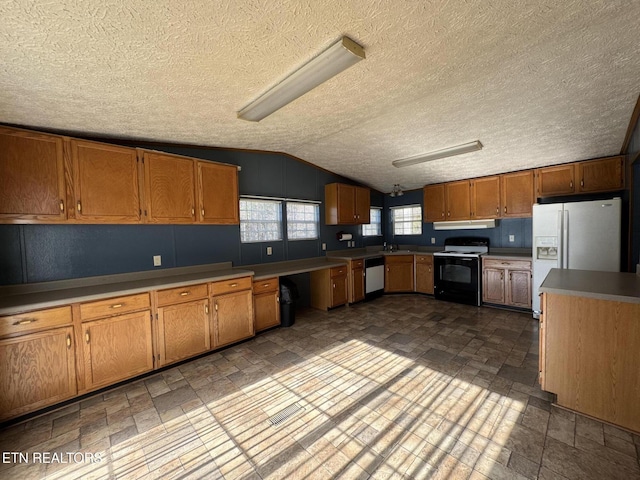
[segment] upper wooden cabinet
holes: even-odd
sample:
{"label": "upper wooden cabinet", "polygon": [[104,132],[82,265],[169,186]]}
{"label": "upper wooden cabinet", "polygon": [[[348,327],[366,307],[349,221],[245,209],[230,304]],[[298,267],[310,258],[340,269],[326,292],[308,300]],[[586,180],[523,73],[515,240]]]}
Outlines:
{"label": "upper wooden cabinet", "polygon": [[501,175],[502,217],[526,217],[532,215],[532,208],[534,201],[534,196],[533,191],[534,187],[533,176],[533,170],[523,171]]}
{"label": "upper wooden cabinet", "polygon": [[137,152],[134,148],[121,147],[100,143],[75,140],[70,141],[72,155],[74,175],[74,196],[75,218],[80,221],[112,223],[139,223],[141,218],[140,188]]}
{"label": "upper wooden cabinet", "polygon": [[9,128],[0,127],[0,222],[5,223],[50,223],[63,221],[67,218],[66,205],[66,197],[62,137]]}
{"label": "upper wooden cabinet", "polygon": [[500,176],[492,176],[474,179],[470,181],[471,211],[471,219],[488,219],[500,217],[500,205],[501,201],[500,194]]}
{"label": "upper wooden cabinet", "polygon": [[445,202],[447,210],[446,220],[464,220],[469,219],[471,210],[470,205],[470,184],[469,180],[462,180],[445,184]]}
{"label": "upper wooden cabinet", "polygon": [[438,184],[434,185],[428,185],[423,188],[423,201],[424,205],[423,212],[423,220],[426,222],[433,222],[446,220],[445,216],[446,212],[445,197],[445,184]]}
{"label": "upper wooden cabinet", "polygon": [[370,190],[367,188],[337,183],[325,185],[325,222],[327,225],[354,224],[365,224],[370,223]]}
{"label": "upper wooden cabinet", "polygon": [[145,180],[145,189],[147,208],[147,220],[152,223],[195,223],[195,177],[193,160],[188,158],[154,152],[144,152]]}
{"label": "upper wooden cabinet", "polygon": [[544,197],[558,195],[566,195],[575,193],[575,164],[568,164],[537,169],[535,173],[536,187],[536,197]]}
{"label": "upper wooden cabinet", "polygon": [[226,224],[239,224],[239,200],[237,167],[233,166],[203,161],[197,161],[198,189],[198,198],[199,202],[198,217],[199,222],[203,223]]}
{"label": "upper wooden cabinet", "polygon": [[577,173],[579,181],[579,192],[599,192],[620,190],[624,188],[625,184],[624,165],[624,156],[618,156],[609,158],[580,162],[577,165]]}

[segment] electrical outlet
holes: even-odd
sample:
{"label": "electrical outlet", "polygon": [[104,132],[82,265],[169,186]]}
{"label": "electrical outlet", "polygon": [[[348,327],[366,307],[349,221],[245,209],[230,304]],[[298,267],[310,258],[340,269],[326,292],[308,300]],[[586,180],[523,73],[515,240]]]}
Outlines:
{"label": "electrical outlet", "polygon": [[515,242],[515,235],[509,235],[509,242]]}
{"label": "electrical outlet", "polygon": [[266,247],[266,252],[267,256],[273,255],[272,254],[272,248],[273,247],[270,246]]}
{"label": "electrical outlet", "polygon": [[325,251],[326,251],[327,247],[326,243],[322,243],[322,250]]}
{"label": "electrical outlet", "polygon": [[431,237],[431,244],[435,244],[436,243],[436,239],[433,237]]}
{"label": "electrical outlet", "polygon": [[153,264],[155,267],[160,266],[161,266],[161,255],[154,255],[153,258]]}

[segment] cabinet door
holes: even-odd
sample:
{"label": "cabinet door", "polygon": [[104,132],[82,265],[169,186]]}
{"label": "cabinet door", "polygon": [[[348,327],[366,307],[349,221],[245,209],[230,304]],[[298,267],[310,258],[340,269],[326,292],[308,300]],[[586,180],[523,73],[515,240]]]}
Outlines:
{"label": "cabinet door", "polygon": [[147,218],[150,223],[195,223],[195,183],[194,160],[151,152],[144,152],[145,176],[145,191],[147,207]]}
{"label": "cabinet door", "polygon": [[355,197],[355,202],[356,222],[359,224],[370,224],[370,189],[363,187],[354,187]]}
{"label": "cabinet door", "polygon": [[515,306],[527,308],[531,308],[532,304],[531,291],[531,272],[528,270],[510,270],[508,273],[509,277],[508,296],[508,304]]}
{"label": "cabinet door", "polygon": [[357,302],[365,299],[365,286],[364,267],[356,267],[351,270],[352,291],[352,295],[351,302]]}
{"label": "cabinet door", "polygon": [[197,165],[198,173],[199,221],[204,223],[221,224],[239,224],[239,216],[238,178],[237,167],[206,162],[198,161]]}
{"label": "cabinet door", "polygon": [[158,347],[160,355],[159,362],[161,366],[181,360],[204,352],[210,349],[210,326],[208,300],[203,300],[158,308]]}
{"label": "cabinet door", "polygon": [[113,223],[136,223],[140,221],[139,183],[137,153],[135,149],[131,148],[118,147],[94,142],[71,140],[71,145],[74,168],[74,182],[76,219],[96,222]]}
{"label": "cabinet door", "polygon": [[492,176],[475,179],[471,181],[471,218],[478,219],[482,219],[499,218],[500,214],[500,176]]}
{"label": "cabinet door", "polygon": [[446,213],[445,208],[445,188],[444,184],[439,184],[437,185],[428,185],[423,188],[423,197],[424,209],[423,220],[426,222],[446,221],[445,215]]}
{"label": "cabinet door", "polygon": [[353,224],[357,223],[356,218],[356,207],[355,200],[356,202],[354,186],[338,184],[337,188],[338,192],[337,196],[338,202],[338,224]]}
{"label": "cabinet door", "polygon": [[64,221],[66,217],[66,197],[63,154],[63,141],[60,137],[4,128],[0,128],[0,201],[0,222],[5,223],[47,223]]}
{"label": "cabinet door", "polygon": [[502,217],[528,217],[532,215],[533,197],[533,170],[509,174],[501,175],[502,213]]}
{"label": "cabinet door", "polygon": [[76,395],[75,345],[72,327],[64,327],[0,341],[0,411],[0,421],[20,415],[67,399]]}
{"label": "cabinet door", "polygon": [[483,301],[488,303],[505,304],[505,269],[483,268],[483,285],[482,285]]}
{"label": "cabinet door", "polygon": [[536,197],[545,197],[557,195],[562,195],[573,194],[575,191],[575,164],[555,166],[538,169],[536,172]]}
{"label": "cabinet door", "polygon": [[331,278],[331,307],[334,307],[347,304],[348,292],[347,277],[346,272],[345,274],[334,277]]}
{"label": "cabinet door", "polygon": [[432,262],[422,262],[416,259],[416,292],[423,293],[434,294],[434,283],[433,266]]}
{"label": "cabinet door", "polygon": [[447,213],[446,220],[466,220],[470,219],[470,188],[468,179],[463,181],[453,182],[445,184],[445,189]]}
{"label": "cabinet door", "polygon": [[213,346],[217,347],[229,344],[244,339],[253,335],[254,331],[253,302],[251,289],[234,293],[213,297],[214,307],[214,311]]}
{"label": "cabinet door", "polygon": [[387,257],[385,260],[385,292],[409,292],[414,290],[413,267],[413,257],[408,257],[396,256],[394,257]]}
{"label": "cabinet door", "polygon": [[578,163],[578,177],[580,180],[579,192],[583,192],[612,191],[624,189],[624,157],[620,156],[604,159],[588,161]]}
{"label": "cabinet door", "polygon": [[254,295],[255,331],[260,331],[275,326],[280,325],[280,316],[279,295],[277,291],[270,292]]}
{"label": "cabinet door", "polygon": [[93,389],[115,383],[151,370],[153,365],[152,337],[150,312],[146,310],[141,312],[127,314],[83,323],[84,354],[85,368],[85,381],[87,389]]}

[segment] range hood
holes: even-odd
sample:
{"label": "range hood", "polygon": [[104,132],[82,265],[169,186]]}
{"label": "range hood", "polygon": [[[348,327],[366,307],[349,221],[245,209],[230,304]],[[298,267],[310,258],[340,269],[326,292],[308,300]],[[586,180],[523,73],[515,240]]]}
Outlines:
{"label": "range hood", "polygon": [[495,228],[496,224],[495,219],[490,219],[486,220],[471,220],[453,221],[433,222],[434,230],[453,230],[480,229]]}

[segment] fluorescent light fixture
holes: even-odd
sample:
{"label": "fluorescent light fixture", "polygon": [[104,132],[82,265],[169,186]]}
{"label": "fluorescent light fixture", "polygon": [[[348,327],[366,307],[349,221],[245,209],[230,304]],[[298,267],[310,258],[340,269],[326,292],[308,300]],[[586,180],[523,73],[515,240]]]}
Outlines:
{"label": "fluorescent light fixture", "polygon": [[259,121],[343,71],[365,58],[365,53],[363,48],[348,37],[344,36],[322,53],[311,60],[237,113],[238,118],[250,121]]}
{"label": "fluorescent light fixture", "polygon": [[476,141],[434,151],[400,160],[396,160],[392,162],[393,166],[400,168],[447,157],[468,153],[482,149],[483,146],[479,140]]}

